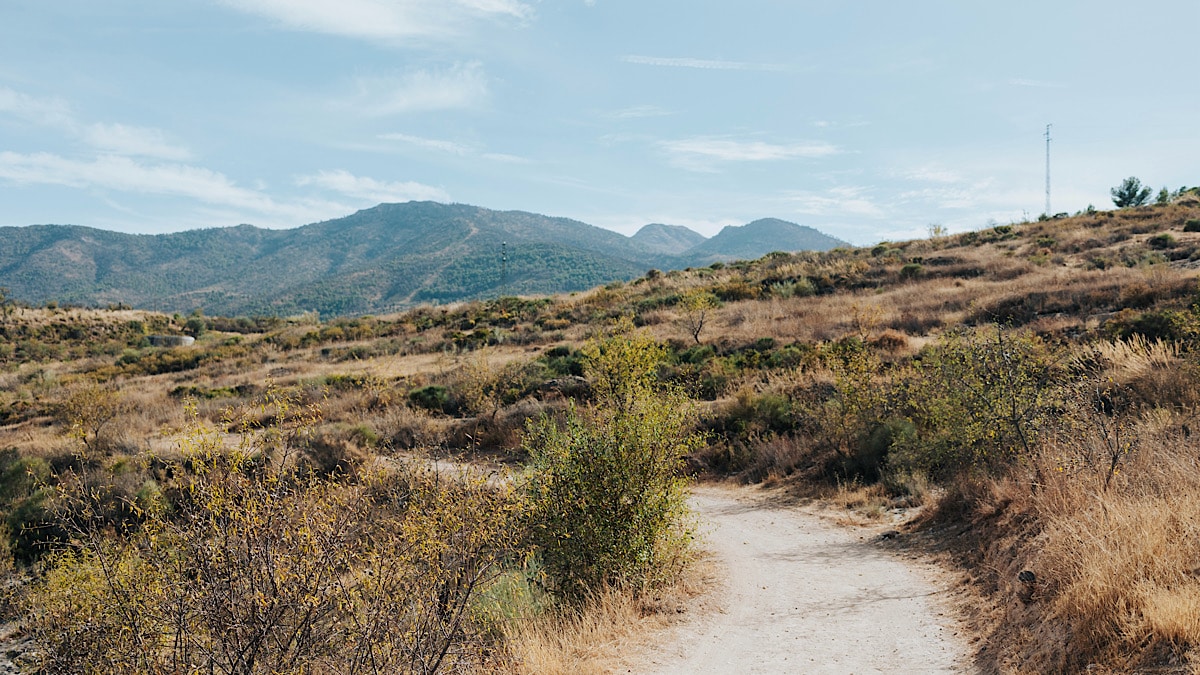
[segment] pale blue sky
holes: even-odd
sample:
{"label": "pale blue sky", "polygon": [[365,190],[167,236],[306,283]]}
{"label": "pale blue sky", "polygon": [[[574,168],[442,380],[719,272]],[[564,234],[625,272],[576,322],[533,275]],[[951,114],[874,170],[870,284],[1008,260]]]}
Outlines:
{"label": "pale blue sky", "polygon": [[932,222],[956,231],[1037,215],[1044,209],[1044,124],[1053,123],[1053,211],[1111,206],[1107,190],[1131,174],[1156,187],[1200,184],[1196,34],[1200,2],[1062,2],[682,0],[6,0],[0,8],[0,225],[71,223],[137,233],[244,224],[287,228],[339,216],[385,201],[429,199],[571,217],[629,234],[650,221],[687,225],[706,235],[761,217],[787,218],[859,244],[924,235]]}

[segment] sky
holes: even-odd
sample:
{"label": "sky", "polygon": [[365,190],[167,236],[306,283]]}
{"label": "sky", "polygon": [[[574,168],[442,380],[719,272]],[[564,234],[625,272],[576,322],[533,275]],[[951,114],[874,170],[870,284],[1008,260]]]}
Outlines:
{"label": "sky", "polygon": [[814,227],[856,244],[925,236],[935,224],[953,232],[1036,217],[1045,210],[1046,124],[1051,124],[1051,211],[1112,208],[1109,189],[1131,175],[1156,188],[1200,185],[1200,88],[1194,86],[1200,6],[1195,0],[973,2],[966,0],[235,0],[5,0],[0,7],[0,225],[75,224],[139,234],[242,224],[282,229],[339,217],[382,202],[433,200],[568,217],[628,234],[651,222],[685,225],[709,237],[726,226],[771,216]]}

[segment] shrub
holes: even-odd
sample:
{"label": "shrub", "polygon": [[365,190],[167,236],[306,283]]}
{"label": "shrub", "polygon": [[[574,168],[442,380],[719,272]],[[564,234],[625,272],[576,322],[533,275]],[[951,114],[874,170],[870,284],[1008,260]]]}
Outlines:
{"label": "shrub", "polygon": [[681,458],[699,444],[690,434],[686,400],[678,391],[657,386],[654,375],[665,351],[646,337],[628,334],[615,336],[589,346],[587,371],[599,398],[596,407],[584,410],[571,407],[562,426],[545,417],[528,425],[525,446],[531,457],[531,476],[526,486],[531,511],[532,533],[550,589],[563,599],[576,603],[606,585],[626,585],[642,590],[670,576],[686,545],[684,480],[680,476]]}
{"label": "shrub", "polygon": [[1148,245],[1153,248],[1160,249],[1165,249],[1174,247],[1177,243],[1175,238],[1170,233],[1163,233],[1150,237],[1147,241]]}
{"label": "shrub", "polygon": [[1185,223],[1183,229],[1184,232],[1200,232],[1200,219],[1188,219]]}
{"label": "shrub", "polygon": [[734,280],[717,286],[713,288],[712,292],[720,301],[731,302],[755,299],[761,295],[762,290],[760,286],[753,285],[743,280]]}
{"label": "shrub", "polygon": [[923,266],[918,263],[908,263],[901,268],[899,274],[900,278],[905,280],[914,279],[922,275],[923,271]]}
{"label": "shrub", "polygon": [[450,398],[449,390],[446,387],[438,385],[429,385],[414,389],[409,392],[409,400],[415,405],[421,408],[434,412],[443,412],[449,404]]}
{"label": "shrub", "polygon": [[975,469],[1002,472],[1010,468],[1015,457],[1030,456],[1056,404],[1054,388],[1061,374],[1054,366],[1055,360],[1051,349],[1030,333],[1006,333],[996,327],[969,332],[960,330],[946,333],[936,345],[921,352],[905,385],[903,406],[915,432],[894,439],[889,462],[901,470],[922,472],[943,477]]}
{"label": "shrub", "polygon": [[[520,514],[512,490],[475,476],[449,480],[427,471],[407,470],[390,474],[359,474],[354,481],[340,482],[298,473],[287,464],[254,460],[265,453],[253,444],[230,450],[221,447],[215,431],[195,428],[182,439],[187,461],[170,467],[181,480],[171,509],[151,509],[142,528],[116,537],[89,526],[94,510],[83,473],[63,476],[59,511],[72,543],[50,559],[47,576],[32,589],[28,629],[39,646],[40,672],[194,672],[255,673],[298,672],[431,672],[479,668],[488,636],[472,615],[474,599],[512,553]],[[302,430],[281,421],[275,436],[296,437]]]}

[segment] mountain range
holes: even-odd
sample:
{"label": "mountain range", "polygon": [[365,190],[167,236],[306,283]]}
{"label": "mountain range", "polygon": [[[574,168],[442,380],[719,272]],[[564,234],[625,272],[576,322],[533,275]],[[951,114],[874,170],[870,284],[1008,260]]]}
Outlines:
{"label": "mountain range", "polygon": [[412,202],[378,205],[346,217],[285,230],[269,230],[246,225],[154,235],[133,235],[71,225],[38,225],[0,228],[0,284],[12,298],[33,304],[49,302],[90,305],[122,304],[161,311],[237,315],[286,315],[315,310],[324,315],[376,313],[415,305],[514,294],[567,292],[640,276],[650,268],[675,269],[723,260],[756,258],[776,250],[826,250],[847,244],[809,227],[771,218],[726,228],[710,239],[684,227],[651,223],[631,237],[580,222],[519,211],[496,211],[470,205]]}

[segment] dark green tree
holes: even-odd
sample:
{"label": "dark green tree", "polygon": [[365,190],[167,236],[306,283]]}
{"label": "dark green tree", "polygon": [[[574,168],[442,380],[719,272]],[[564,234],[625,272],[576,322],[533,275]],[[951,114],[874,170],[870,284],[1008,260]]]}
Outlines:
{"label": "dark green tree", "polygon": [[1120,185],[1110,190],[1114,204],[1119,208],[1131,207],[1144,205],[1149,199],[1153,189],[1148,186],[1143,186],[1138,178],[1131,176],[1123,181]]}

